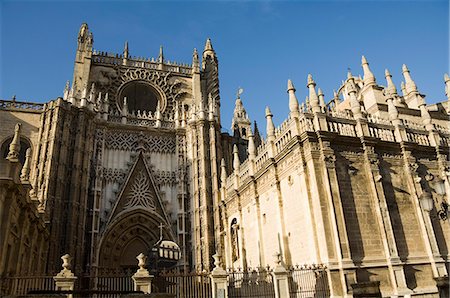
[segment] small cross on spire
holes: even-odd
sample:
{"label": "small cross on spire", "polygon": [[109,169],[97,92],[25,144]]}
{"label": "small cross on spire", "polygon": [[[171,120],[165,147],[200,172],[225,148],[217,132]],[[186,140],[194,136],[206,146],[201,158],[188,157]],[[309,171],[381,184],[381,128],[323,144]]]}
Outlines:
{"label": "small cross on spire", "polygon": [[161,224],[158,226],[160,230],[160,240],[164,239],[163,238],[163,230],[164,226],[163,223],[159,223]]}

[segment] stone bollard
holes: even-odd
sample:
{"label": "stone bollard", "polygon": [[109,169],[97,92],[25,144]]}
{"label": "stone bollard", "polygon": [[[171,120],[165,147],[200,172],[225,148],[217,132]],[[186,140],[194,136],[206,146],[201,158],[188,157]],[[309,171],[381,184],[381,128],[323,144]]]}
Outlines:
{"label": "stone bollard", "polygon": [[286,269],[282,264],[281,255],[280,253],[276,253],[274,256],[276,265],[272,273],[273,274],[274,282],[275,294],[275,298],[284,298],[289,297],[288,273]]}
{"label": "stone bollard", "polygon": [[216,253],[217,254],[213,255],[214,261],[214,266],[215,266],[210,275],[212,286],[212,298],[228,298],[227,272],[221,267],[221,258],[220,254]]}
{"label": "stone bollard", "polygon": [[154,276],[149,274],[148,270],[144,268],[146,261],[147,257],[142,253],[141,253],[135,258],[138,260],[138,264],[139,268],[135,274],[132,277],[134,284],[134,290],[137,291],[141,291],[145,293],[146,294],[150,294],[151,292],[152,280]]}
{"label": "stone bollard", "polygon": [[[63,262],[62,266],[63,268],[57,275],[52,278],[55,280],[56,287],[55,285],[55,290],[60,291],[73,291],[74,289],[74,285],[77,278],[72,272],[70,269],[71,263],[71,259],[72,259],[68,254],[64,254],[61,258]],[[67,298],[71,298],[74,296],[71,294],[67,294]]]}

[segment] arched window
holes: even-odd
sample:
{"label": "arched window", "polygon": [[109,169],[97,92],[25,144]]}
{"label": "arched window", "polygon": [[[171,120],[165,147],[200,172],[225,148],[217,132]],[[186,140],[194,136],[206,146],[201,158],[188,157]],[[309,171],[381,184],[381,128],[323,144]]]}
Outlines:
{"label": "arched window", "polygon": [[120,92],[119,101],[120,106],[124,105],[122,104],[125,97],[127,98],[128,109],[130,112],[135,111],[151,111],[153,114],[156,110],[157,106],[160,97],[157,91],[150,85],[144,82],[140,81],[132,81],[124,86]]}
{"label": "arched window", "polygon": [[[26,150],[31,147],[29,141],[22,137],[20,139],[20,143],[19,160],[22,165],[24,164],[25,160]],[[1,157],[5,160],[9,152],[9,146],[13,139],[13,137],[9,137],[9,138],[5,140],[2,144],[0,149]]]}

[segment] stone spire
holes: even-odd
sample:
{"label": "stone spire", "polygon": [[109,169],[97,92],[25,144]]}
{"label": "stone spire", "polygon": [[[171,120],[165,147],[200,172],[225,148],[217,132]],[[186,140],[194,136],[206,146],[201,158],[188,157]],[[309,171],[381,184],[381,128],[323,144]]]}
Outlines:
{"label": "stone spire", "polygon": [[233,168],[235,172],[239,172],[240,162],[239,157],[239,153],[238,148],[236,144],[234,144],[233,147]]}
{"label": "stone spire", "polygon": [[319,104],[323,112],[325,112],[326,107],[323,91],[322,92],[321,88],[318,88],[318,94],[319,100]]}
{"label": "stone spire", "polygon": [[385,69],[385,76],[387,83],[387,85],[386,90],[388,95],[392,97],[397,95],[397,90],[392,80],[392,76],[389,72],[388,69]]}
{"label": "stone spire", "polygon": [[275,137],[275,127],[272,118],[273,116],[271,112],[269,107],[267,106],[265,110],[265,115],[267,124],[266,126],[267,140],[270,141],[274,139]]}
{"label": "stone spire", "polygon": [[68,80],[67,79],[66,84],[64,89],[63,98],[64,100],[68,100],[70,91],[70,81]]}
{"label": "stone spire", "polygon": [[296,118],[300,117],[299,116],[299,104],[297,98],[295,94],[296,89],[295,89],[293,84],[291,80],[289,78],[287,86],[287,91],[289,95],[289,105],[290,113],[291,117]]}
{"label": "stone spire", "polygon": [[242,101],[240,97],[241,91],[243,89],[239,89],[235,103],[235,108],[234,110],[231,128],[232,132],[233,131],[237,129],[239,130],[239,133],[242,138],[247,139],[248,134],[251,128],[251,123],[249,119],[246,111],[243,105]]}
{"label": "stone spire", "polygon": [[347,90],[350,100],[350,104],[352,112],[356,120],[357,119],[363,118],[362,112],[361,110],[361,106],[356,96],[356,92],[357,92],[355,84],[354,79],[350,71],[348,73],[347,86]]}
{"label": "stone spire", "polygon": [[161,44],[160,46],[158,58],[158,63],[162,63],[160,64],[164,63],[164,60],[163,47]]}
{"label": "stone spire", "polygon": [[362,61],[361,61],[363,69],[364,74],[363,79],[364,83],[366,86],[370,85],[374,85],[376,82],[375,78],[372,72],[369,67],[369,64],[366,59],[365,56],[362,56]]}
{"label": "stone spire", "polygon": [[128,41],[126,41],[124,46],[123,57],[123,58],[127,59],[129,56],[129,50]]}
{"label": "stone spire", "polygon": [[402,80],[401,85],[402,95],[405,96],[406,96],[406,92],[407,94],[405,84]]}
{"label": "stone spire", "polygon": [[249,134],[249,138],[247,151],[248,151],[249,160],[254,160],[256,157],[256,148],[254,140],[254,137],[250,129]]}
{"label": "stone spire", "polygon": [[192,73],[200,73],[200,71],[199,58],[198,53],[196,48],[194,48],[192,64]]}
{"label": "stone spire", "polygon": [[9,151],[7,156],[6,159],[12,162],[18,162],[19,155],[21,146],[20,145],[20,136],[21,124],[17,123],[15,127],[15,131],[14,136],[11,142],[9,147]]}
{"label": "stone spire", "polygon": [[316,84],[315,83],[313,79],[311,74],[308,74],[308,81],[307,86],[309,89],[309,100],[311,107],[312,112],[315,113],[320,112],[319,99],[315,89]]}
{"label": "stone spire", "polygon": [[403,64],[402,69],[403,74],[405,81],[405,85],[407,94],[411,93],[412,92],[418,92],[417,87],[415,83],[412,79],[410,75],[410,71],[409,70],[405,64]]}
{"label": "stone spire", "polygon": [[215,52],[212,46],[211,40],[209,37],[206,41],[203,53],[203,58],[205,58],[207,56],[215,56]]}
{"label": "stone spire", "polygon": [[25,160],[24,164],[22,168],[20,178],[22,182],[28,182],[29,180],[30,169],[31,157],[31,148],[28,148],[26,151]]}
{"label": "stone spire", "polygon": [[261,144],[262,140],[261,142],[261,135],[258,128],[257,123],[258,122],[254,121],[254,142],[257,149]]}

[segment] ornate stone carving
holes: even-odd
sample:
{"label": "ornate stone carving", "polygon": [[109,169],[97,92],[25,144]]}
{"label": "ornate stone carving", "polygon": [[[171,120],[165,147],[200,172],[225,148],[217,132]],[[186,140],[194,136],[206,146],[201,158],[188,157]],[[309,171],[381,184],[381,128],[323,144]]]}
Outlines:
{"label": "ornate stone carving", "polygon": [[[133,151],[137,149],[138,141],[138,133],[131,133],[128,131],[108,131],[105,136],[105,145],[107,149],[126,150]],[[168,136],[162,136],[144,135],[143,139],[145,146],[146,151],[162,153],[175,153],[175,137],[167,135]]]}
{"label": "ornate stone carving", "polygon": [[136,176],[132,185],[129,191],[127,198],[129,201],[125,204],[124,208],[129,208],[139,206],[141,206],[152,211],[155,210],[155,198],[152,189],[150,179],[142,169]]}

